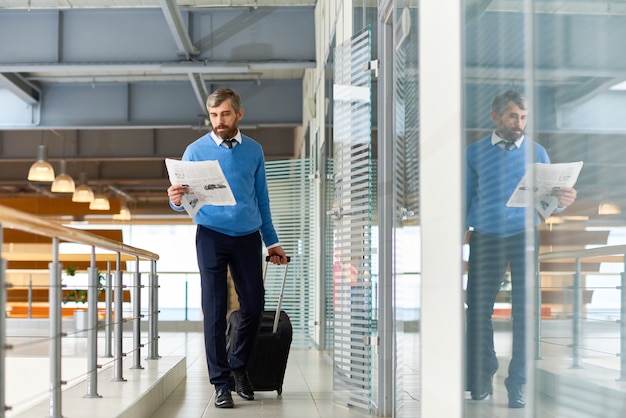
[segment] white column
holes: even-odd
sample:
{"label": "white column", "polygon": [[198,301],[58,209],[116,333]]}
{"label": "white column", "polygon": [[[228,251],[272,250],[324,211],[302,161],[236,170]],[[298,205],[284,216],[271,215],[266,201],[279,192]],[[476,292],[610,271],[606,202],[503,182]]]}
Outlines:
{"label": "white column", "polygon": [[462,260],[463,226],[462,205],[463,189],[462,184],[464,140],[462,134],[462,118],[461,5],[459,0],[420,1],[419,18],[419,77],[420,99],[420,201],[422,236],[421,360],[422,390],[421,417],[463,417],[463,327]]}

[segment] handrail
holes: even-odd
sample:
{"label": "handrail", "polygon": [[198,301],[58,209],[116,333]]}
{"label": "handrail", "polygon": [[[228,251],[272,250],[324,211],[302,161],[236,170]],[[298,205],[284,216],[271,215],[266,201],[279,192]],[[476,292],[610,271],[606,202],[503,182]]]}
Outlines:
{"label": "handrail", "polygon": [[[573,314],[572,327],[573,341],[572,346],[573,368],[580,368],[582,356],[580,350],[582,343],[583,309],[581,260],[597,257],[610,256],[621,256],[623,267],[619,289],[621,293],[620,320],[620,376],[618,380],[626,382],[626,245],[613,245],[580,250],[543,253],[539,255],[539,261],[560,260],[570,259],[575,261],[574,282],[572,287],[573,293]],[[538,338],[536,338],[536,352],[540,359],[541,315],[536,315],[535,325]],[[541,305],[541,292],[537,292],[537,302],[539,309]],[[538,273],[536,288],[541,289],[541,279]]]}
{"label": "handrail", "polygon": [[[149,279],[149,327],[150,353],[147,360],[158,360],[158,277],[156,269],[157,254],[82,230],[66,227],[14,209],[0,204],[0,251],[3,244],[3,228],[11,228],[52,239],[49,268],[50,274],[49,300],[50,350],[50,390],[49,409],[51,418],[58,418],[62,416],[61,405],[61,359],[62,355],[61,344],[62,333],[61,314],[61,267],[59,249],[59,241],[65,241],[88,246],[91,250],[90,259],[88,293],[87,364],[87,393],[84,398],[100,398],[97,389],[97,320],[97,297],[99,273],[96,263],[96,248],[112,251],[116,258],[116,285],[114,291],[115,301],[115,327],[116,353],[114,357],[115,381],[124,381],[122,374],[122,363],[124,355],[122,348],[123,333],[122,300],[123,290],[121,264],[122,254],[132,256],[137,260],[134,288],[135,292],[134,303],[135,325],[133,331],[134,369],[143,368],[140,363],[140,348],[144,346],[140,341],[141,299],[139,295],[142,286],[138,269],[140,260],[149,260],[151,265]],[[6,355],[6,319],[4,314],[6,305],[6,274],[7,262],[0,253],[0,418],[4,418],[7,408],[4,391],[6,375],[4,366]],[[112,305],[110,279],[107,283],[109,294],[107,306]],[[111,324],[110,315],[106,323]],[[107,309],[109,315],[113,310]],[[105,332],[110,332],[110,326]]]}
{"label": "handrail", "polygon": [[587,249],[580,250],[564,251],[543,253],[539,255],[539,261],[571,259],[591,258],[594,257],[616,255],[622,255],[626,254],[626,245],[615,245],[613,246],[606,246]]}
{"label": "handrail", "polygon": [[82,230],[63,226],[14,209],[0,204],[0,224],[38,235],[42,235],[51,238],[57,237],[61,240],[92,246],[116,252],[127,254],[149,260],[158,261],[159,255],[149,251],[137,248]]}

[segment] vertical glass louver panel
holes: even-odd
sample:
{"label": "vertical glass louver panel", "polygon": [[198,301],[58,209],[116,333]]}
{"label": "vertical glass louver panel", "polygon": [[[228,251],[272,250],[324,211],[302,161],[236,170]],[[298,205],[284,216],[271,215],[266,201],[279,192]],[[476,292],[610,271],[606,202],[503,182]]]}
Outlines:
{"label": "vertical glass louver panel", "polygon": [[419,374],[420,370],[419,355],[420,286],[421,286],[420,272],[419,185],[419,97],[418,74],[417,1],[410,1],[395,9],[394,68],[394,121],[395,139],[394,149],[395,185],[394,249],[394,268],[393,277],[396,350],[395,385],[395,416],[416,418],[419,413],[416,407],[416,401],[419,397]]}
{"label": "vertical glass louver panel", "polygon": [[371,344],[372,316],[371,265],[372,191],[373,180],[372,169],[371,112],[371,76],[368,66],[371,55],[371,35],[368,28],[353,36],[352,40],[341,45],[335,50],[334,97],[334,172],[335,188],[333,208],[334,228],[334,349],[333,353],[334,367],[334,387],[335,401],[370,411],[372,387]]}
{"label": "vertical glass louver panel", "polygon": [[[309,177],[311,163],[309,159],[297,159],[266,162],[266,169],[273,221],[282,246],[291,258],[284,293],[282,308],[290,317],[293,328],[293,337],[292,348],[310,348],[314,346],[314,327],[310,326],[315,317],[314,278],[314,257],[312,257],[314,233],[314,225],[313,180]],[[265,309],[275,309],[279,297],[284,270],[284,266],[269,265],[265,285]]]}
{"label": "vertical glass louver panel", "polygon": [[[324,242],[323,240],[324,253],[330,261],[324,260],[325,273],[324,296],[325,315],[324,342],[324,350],[332,351],[334,344],[334,301],[335,297],[334,268],[334,264],[332,258],[334,244],[333,239],[334,232],[333,227],[333,221],[331,216],[324,216]],[[324,152],[324,176],[322,189],[324,192],[324,213],[329,214],[332,210],[334,191],[333,174],[334,170],[332,157],[327,157]]]}
{"label": "vertical glass louver panel", "polygon": [[[416,75],[418,71],[417,52],[417,35],[416,30],[411,30],[410,23],[408,28],[402,28],[407,34],[398,45],[400,40],[396,40],[394,60],[395,86],[395,111],[396,151],[395,155],[396,163],[397,201],[399,223],[407,222],[414,225],[419,213],[419,120],[418,116],[419,94]],[[397,11],[398,15],[397,20],[404,22],[416,22],[415,9],[405,8]],[[411,17],[408,20],[401,17],[406,14]]]}

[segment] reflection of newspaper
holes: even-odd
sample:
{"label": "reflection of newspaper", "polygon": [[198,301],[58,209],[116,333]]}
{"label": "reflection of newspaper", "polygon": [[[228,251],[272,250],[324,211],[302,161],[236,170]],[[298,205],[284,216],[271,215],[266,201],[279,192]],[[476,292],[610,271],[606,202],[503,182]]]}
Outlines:
{"label": "reflection of newspaper", "polygon": [[188,190],[182,200],[182,204],[192,218],[203,205],[231,206],[236,204],[232,191],[224,175],[219,162],[214,160],[202,161],[183,161],[171,159],[165,160],[171,184],[179,184],[187,186]]}
{"label": "reflection of newspaper", "polygon": [[[527,206],[527,202],[534,200],[535,207],[542,217],[546,219],[552,214],[557,207],[559,202],[557,197],[552,194],[554,190],[562,186],[573,187],[576,182],[584,162],[580,162],[552,164],[535,163],[531,169],[525,174],[510,197],[506,205],[510,207],[520,207]],[[534,174],[534,185],[529,182]],[[528,194],[533,192],[533,197]]]}

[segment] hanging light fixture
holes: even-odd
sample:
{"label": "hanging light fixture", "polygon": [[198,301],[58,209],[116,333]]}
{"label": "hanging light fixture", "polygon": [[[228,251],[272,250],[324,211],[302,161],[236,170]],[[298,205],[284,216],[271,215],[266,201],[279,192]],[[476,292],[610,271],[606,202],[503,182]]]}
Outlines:
{"label": "hanging light fixture", "polygon": [[51,187],[51,192],[58,193],[75,193],[75,185],[74,181],[70,175],[66,174],[66,161],[61,159],[60,166],[60,173],[55,179]]}
{"label": "hanging light fixture", "polygon": [[621,209],[619,205],[614,202],[608,201],[601,201],[598,208],[598,214],[601,215],[616,215],[621,214]]}
{"label": "hanging light fixture", "polygon": [[120,205],[120,210],[119,214],[114,214],[113,217],[114,220],[121,220],[126,221],[131,220],[132,216],[129,208],[126,202],[122,201]]}
{"label": "hanging light fixture", "polygon": [[37,160],[30,168],[27,179],[30,181],[43,182],[52,182],[55,180],[55,176],[54,169],[47,160],[47,147],[42,144],[38,146]]}
{"label": "hanging light fixture", "polygon": [[84,202],[89,203],[94,200],[94,195],[93,191],[87,184],[86,174],[82,171],[79,176],[79,186],[75,190],[72,197],[72,202]]}
{"label": "hanging light fixture", "polygon": [[108,199],[106,195],[99,191],[99,192],[95,194],[93,199],[89,206],[90,211],[91,210],[109,210],[110,208],[110,204]]}

